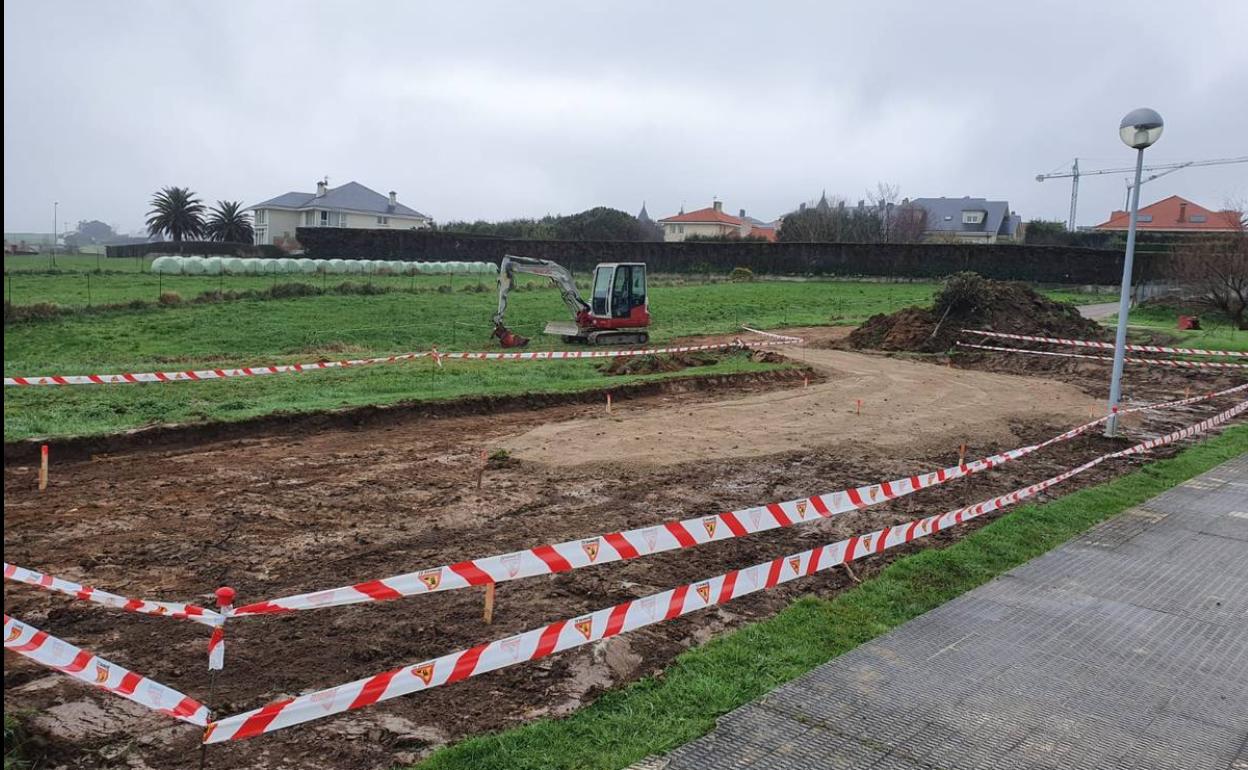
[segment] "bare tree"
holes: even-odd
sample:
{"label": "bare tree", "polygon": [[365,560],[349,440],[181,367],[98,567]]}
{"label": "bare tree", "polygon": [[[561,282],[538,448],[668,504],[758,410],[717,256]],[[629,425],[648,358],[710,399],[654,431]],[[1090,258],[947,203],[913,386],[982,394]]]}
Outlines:
{"label": "bare tree", "polygon": [[880,222],[880,241],[888,243],[899,243],[916,242],[921,240],[926,226],[926,211],[920,207],[911,205],[907,199],[901,199],[901,189],[899,185],[881,182],[877,182],[875,189],[866,191],[867,199],[879,218]]}
{"label": "bare tree", "polygon": [[1242,205],[1222,211],[1235,230],[1224,234],[1205,236],[1175,249],[1171,258],[1171,275],[1196,296],[1196,301],[1203,306],[1223,312],[1238,329],[1248,329],[1248,321],[1245,317],[1248,310],[1248,218]]}

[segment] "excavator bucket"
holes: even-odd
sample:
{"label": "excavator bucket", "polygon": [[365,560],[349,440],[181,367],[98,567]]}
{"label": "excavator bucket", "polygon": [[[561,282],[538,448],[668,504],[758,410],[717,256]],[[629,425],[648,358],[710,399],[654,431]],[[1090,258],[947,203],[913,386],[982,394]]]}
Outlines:
{"label": "excavator bucket", "polygon": [[529,339],[517,334],[506,328],[503,324],[498,323],[493,331],[492,336],[498,338],[500,345],[504,348],[515,348],[527,346]]}

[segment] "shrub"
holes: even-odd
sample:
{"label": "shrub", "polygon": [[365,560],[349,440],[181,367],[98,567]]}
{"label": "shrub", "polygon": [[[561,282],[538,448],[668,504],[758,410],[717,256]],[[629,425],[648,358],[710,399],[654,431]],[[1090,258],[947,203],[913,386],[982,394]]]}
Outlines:
{"label": "shrub", "polygon": [[729,276],[729,280],[745,282],[754,281],[755,275],[751,269],[743,267],[736,267],[731,272]]}
{"label": "shrub", "polygon": [[160,294],[158,301],[159,304],[163,306],[175,306],[180,305],[184,302],[181,297],[177,292],[167,291]]}

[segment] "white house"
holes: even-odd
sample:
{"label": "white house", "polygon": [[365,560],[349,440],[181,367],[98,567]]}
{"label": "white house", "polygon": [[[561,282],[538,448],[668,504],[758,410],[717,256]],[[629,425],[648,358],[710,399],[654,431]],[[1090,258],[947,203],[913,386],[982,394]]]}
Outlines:
{"label": "white house", "polygon": [[249,207],[249,211],[253,212],[256,244],[271,244],[280,239],[294,239],[296,227],[336,227],[358,229],[422,229],[432,226],[431,218],[398,202],[395,192],[391,191],[388,197],[356,182],[352,182],[330,189],[325,181],[319,181],[315,193],[289,192]]}

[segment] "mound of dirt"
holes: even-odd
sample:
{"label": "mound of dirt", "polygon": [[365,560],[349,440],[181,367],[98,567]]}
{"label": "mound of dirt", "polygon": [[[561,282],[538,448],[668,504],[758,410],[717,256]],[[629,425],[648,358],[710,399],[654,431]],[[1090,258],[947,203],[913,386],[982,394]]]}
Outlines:
{"label": "mound of dirt", "polygon": [[694,353],[659,354],[647,354],[615,358],[602,368],[603,373],[610,375],[630,375],[664,373],[679,371],[688,368],[717,364],[720,359],[716,354],[696,352]]}
{"label": "mound of dirt", "polygon": [[940,352],[953,347],[962,328],[987,329],[1010,333],[1094,339],[1107,338],[1107,332],[1094,321],[1084,318],[1074,305],[1051,300],[1022,283],[990,280],[973,273],[963,273],[950,278],[935,298],[932,309],[912,307],[889,314],[879,314],[871,317],[847,337],[850,347],[895,351]]}

